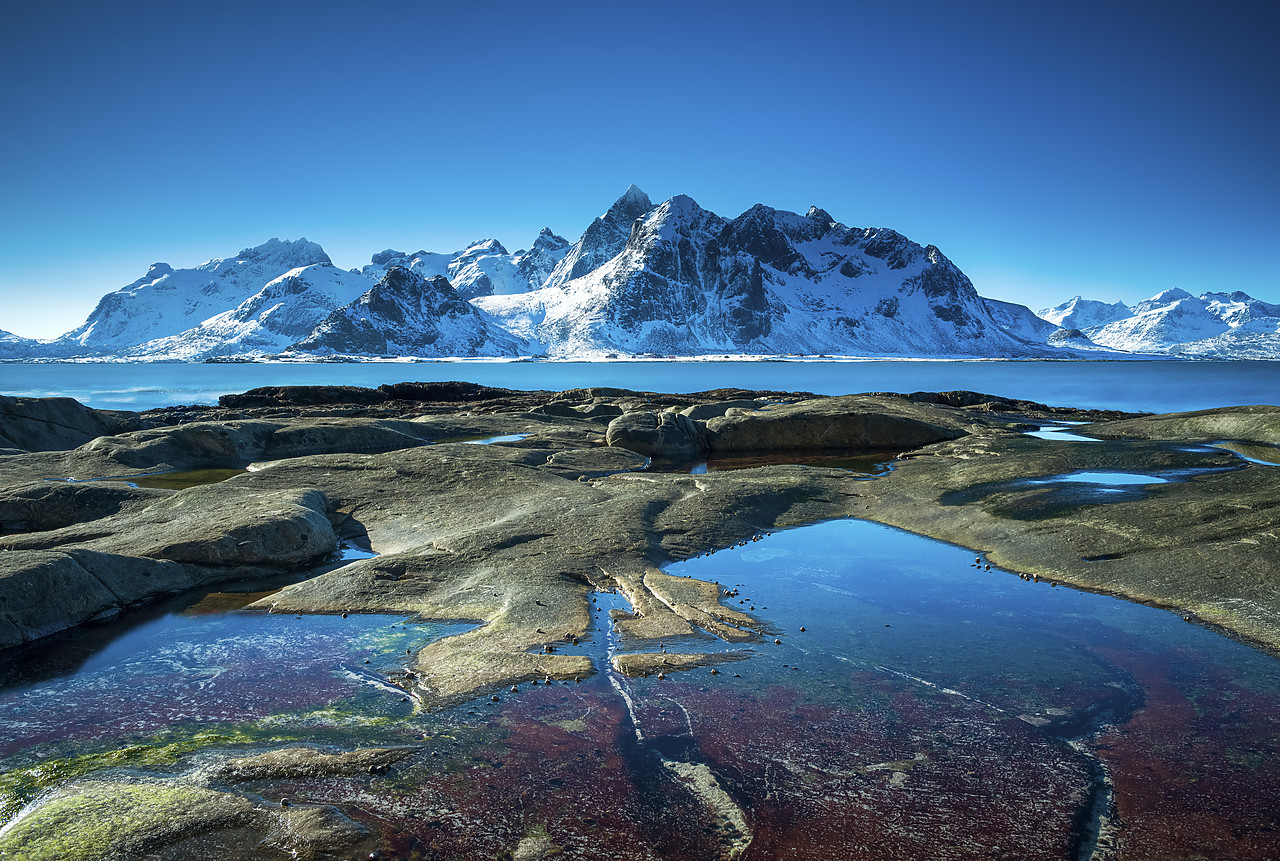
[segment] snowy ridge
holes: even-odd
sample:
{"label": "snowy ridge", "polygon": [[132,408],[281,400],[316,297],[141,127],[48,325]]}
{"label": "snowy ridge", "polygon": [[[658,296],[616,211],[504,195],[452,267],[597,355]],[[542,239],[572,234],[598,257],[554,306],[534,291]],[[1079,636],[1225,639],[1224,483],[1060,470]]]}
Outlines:
{"label": "snowy ridge", "polygon": [[351,303],[335,310],[309,334],[291,347],[288,352],[317,355],[407,356],[433,357],[470,356],[518,356],[524,351],[525,344],[491,322],[485,314],[463,299],[442,275],[427,277],[408,268],[396,266],[387,271],[379,282]]}
{"label": "snowy ridge", "polygon": [[568,241],[544,228],[530,250],[511,254],[495,239],[480,240],[458,252],[447,254],[420,251],[408,254],[389,249],[373,256],[371,263],[362,268],[362,274],[375,283],[393,267],[405,268],[426,277],[446,277],[466,301],[480,296],[516,294],[540,287],[569,248]]}
{"label": "snowy ridge", "polygon": [[1008,332],[1026,340],[1038,343],[1048,342],[1051,336],[1066,329],[1036,315],[1027,306],[983,297],[983,304],[996,322]]}
{"label": "snowy ridge", "polygon": [[816,206],[803,215],[758,205],[729,220],[680,194],[658,205],[633,184],[572,243],[544,227],[529,248],[511,253],[496,239],[482,239],[455,253],[381,251],[360,272],[338,269],[316,242],[277,240],[185,270],[157,262],[144,277],[104,296],[84,324],[56,339],[38,342],[0,331],[0,359],[61,358],[164,360],[276,356],[495,356],[546,355],[558,357],[749,355],[1065,358],[1136,352],[1215,357],[1280,358],[1280,308],[1237,292],[1193,295],[1175,287],[1131,308],[1076,297],[1037,316],[1024,306],[980,297],[970,280],[936,247],[919,245],[891,229],[847,227]]}
{"label": "snowy ridge", "polygon": [[[1083,327],[1083,335],[1096,344],[1107,348],[1129,352],[1223,358],[1280,359],[1280,306],[1257,300],[1242,292],[1224,293],[1206,293],[1198,297],[1182,289],[1172,288],[1135,305],[1118,318]],[[1048,311],[1054,312],[1074,306],[1094,313],[1100,308],[1119,309],[1124,305],[1109,306],[1077,298]],[[1073,320],[1068,313],[1059,319]]]}
{"label": "snowy ridge", "polygon": [[1054,307],[1037,312],[1038,316],[1044,320],[1065,329],[1086,329],[1091,327],[1100,326],[1123,319],[1134,312],[1123,303],[1109,304],[1076,296],[1066,302]]}
{"label": "snowy ridge", "polygon": [[306,337],[334,311],[356,300],[374,285],[364,276],[338,268],[329,263],[318,263],[293,269],[266,284],[261,290],[235,308],[209,318],[193,328],[174,336],[149,341],[127,351],[129,356],[190,360],[214,357],[279,353],[295,342]]}
{"label": "snowy ridge", "polygon": [[79,348],[104,352],[115,351],[185,331],[212,316],[237,306],[261,290],[265,284],[294,269],[331,261],[320,246],[303,238],[295,241],[271,240],[257,247],[243,250],[235,257],[211,260],[195,268],[175,270],[166,263],[155,263],[142,278],[104,297],[82,325],[60,337],[55,343],[67,349]]}

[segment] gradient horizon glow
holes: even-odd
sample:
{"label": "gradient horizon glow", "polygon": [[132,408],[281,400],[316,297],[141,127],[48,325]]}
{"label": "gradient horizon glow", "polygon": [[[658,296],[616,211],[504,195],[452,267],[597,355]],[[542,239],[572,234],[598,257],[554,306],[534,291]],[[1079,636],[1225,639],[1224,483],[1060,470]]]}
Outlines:
{"label": "gradient horizon glow", "polygon": [[528,246],[544,225],[572,241],[633,182],[658,202],[679,193],[730,219],[756,203],[802,212],[815,203],[849,226],[890,226],[919,243],[936,245],[972,279],[980,294],[1040,308],[1077,296],[1131,304],[1175,285],[1194,293],[1237,290],[1280,303],[1280,111],[1280,56],[1271,43],[1280,26],[1280,7],[1269,3],[1105,2],[707,3],[349,3],[94,4],[52,1],[9,8],[1,36],[4,189],[0,196],[0,328],[28,337],[54,337],[83,321],[100,297],[140,277],[154,261],[187,268],[275,238],[316,240],[344,268],[359,267],[381,249],[454,251],[479,238],[496,237],[511,250]]}

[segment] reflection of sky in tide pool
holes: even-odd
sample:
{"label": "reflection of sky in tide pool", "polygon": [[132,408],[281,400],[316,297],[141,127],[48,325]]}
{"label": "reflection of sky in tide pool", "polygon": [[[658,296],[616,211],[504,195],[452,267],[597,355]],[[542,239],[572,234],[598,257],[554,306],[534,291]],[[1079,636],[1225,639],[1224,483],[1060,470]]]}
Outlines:
{"label": "reflection of sky in tide pool", "polygon": [[[758,701],[786,688],[800,696],[782,698],[806,722],[798,748],[820,760],[825,742],[857,746],[882,747],[885,760],[898,760],[898,790],[928,786],[929,805],[955,805],[950,791],[967,792],[957,767],[980,775],[1003,760],[987,780],[1013,780],[1011,790],[1026,805],[1072,765],[1096,776],[1104,764],[1114,780],[1114,809],[1151,851],[1122,857],[1161,857],[1182,848],[1219,846],[1231,857],[1268,857],[1280,848],[1280,766],[1280,668],[1275,659],[1158,609],[1020,578],[976,563],[972,552],[867,522],[837,521],[790,531],[669,567],[669,573],[717,581],[740,594],[725,601],[767,619],[771,632],[753,660],[733,664],[727,685]],[[703,693],[670,690],[684,712],[676,722],[706,720],[704,731],[711,739],[729,738],[733,727],[697,708],[733,711],[733,694],[712,707],[718,681]],[[745,760],[766,755],[703,742],[704,755],[723,757],[720,768],[751,770]],[[981,792],[973,794],[969,820],[977,840],[983,827]],[[888,722],[867,737],[839,725],[846,720]],[[1044,757],[1044,773],[1015,774],[1028,757]],[[664,722],[660,704],[650,703],[650,733]],[[1019,724],[1050,745],[1039,747],[1012,727]],[[652,697],[661,689],[646,680],[635,684]],[[1093,804],[1105,810],[1107,794],[1095,788]],[[947,755],[963,747],[966,761],[945,762]],[[1016,786],[1018,780],[1049,781],[1041,786]],[[1045,812],[1044,828],[1052,833],[1054,817]],[[777,731],[767,718],[756,731]],[[1202,820],[1193,827],[1183,820],[1193,813]],[[910,810],[906,794],[892,802]]]}
{"label": "reflection of sky in tide pool", "polygon": [[[0,753],[12,768],[145,737],[221,724],[269,728],[234,745],[271,746],[303,738],[343,747],[407,743],[416,751],[386,776],[299,777],[244,786],[267,798],[333,804],[385,835],[384,849],[405,857],[493,857],[509,851],[536,825],[570,858],[701,859],[724,856],[736,834],[724,824],[738,814],[751,830],[742,859],[919,858],[1089,858],[1092,838],[1078,823],[1117,815],[1124,851],[1098,858],[1280,857],[1280,675],[1276,660],[1160,610],[1017,577],[976,563],[972,552],[868,522],[845,520],[786,531],[668,567],[669,573],[716,581],[738,593],[721,600],[764,621],[767,635],[748,644],[726,644],[703,635],[662,641],[669,652],[737,652],[746,659],[636,680],[602,673],[578,683],[526,684],[440,712],[420,711],[400,697],[407,651],[467,625],[417,625],[389,616],[169,615],[122,631],[70,667],[0,688]],[[598,595],[589,637],[560,652],[590,654],[602,668],[612,650],[654,651],[658,646],[605,635],[609,609],[628,609],[619,595]]]}

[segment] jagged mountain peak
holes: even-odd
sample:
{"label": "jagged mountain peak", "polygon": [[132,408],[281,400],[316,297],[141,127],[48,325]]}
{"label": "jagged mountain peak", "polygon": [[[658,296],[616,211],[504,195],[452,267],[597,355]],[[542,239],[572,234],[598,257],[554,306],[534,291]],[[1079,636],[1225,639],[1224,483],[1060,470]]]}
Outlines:
{"label": "jagged mountain peak", "polygon": [[814,220],[829,226],[836,223],[835,219],[826,211],[819,207],[811,205],[806,213],[806,217]]}
{"label": "jagged mountain peak", "polygon": [[623,227],[628,228],[635,219],[651,211],[654,207],[648,195],[632,184],[610,207],[600,219]]}
{"label": "jagged mountain peak", "polygon": [[506,255],[508,252],[501,242],[496,239],[489,238],[475,241],[468,246],[461,252],[460,256],[475,256],[485,254],[491,254]]}
{"label": "jagged mountain peak", "polygon": [[633,184],[603,215],[594,219],[581,236],[556,264],[544,282],[546,287],[560,287],[572,280],[590,273],[619,254],[626,247],[635,221],[655,209],[648,196]]}
{"label": "jagged mountain peak", "polygon": [[321,263],[331,263],[332,261],[319,244],[308,240],[304,237],[294,240],[281,240],[274,237],[260,245],[244,249],[234,258],[240,261],[283,261],[294,262],[295,267]]}
{"label": "jagged mountain peak", "polygon": [[643,206],[647,208],[652,206],[649,196],[636,185],[632,182],[628,187],[619,200],[615,202],[615,206],[619,203],[626,201]]}

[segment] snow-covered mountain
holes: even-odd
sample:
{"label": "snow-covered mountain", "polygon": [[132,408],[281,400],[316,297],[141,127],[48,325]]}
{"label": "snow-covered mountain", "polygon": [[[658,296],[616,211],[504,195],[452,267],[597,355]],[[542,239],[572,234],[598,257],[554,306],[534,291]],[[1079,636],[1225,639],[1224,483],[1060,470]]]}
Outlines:
{"label": "snow-covered mountain", "polygon": [[11,360],[28,358],[37,342],[13,334],[4,330],[0,330],[0,360]]}
{"label": "snow-covered mountain", "polygon": [[[936,247],[921,247],[892,230],[847,228],[816,207],[803,216],[758,205],[729,222],[681,194],[650,210],[647,197],[633,186],[606,214],[594,222],[541,289],[517,295],[479,297],[474,301],[510,330],[541,345],[550,355],[583,355],[613,352],[675,354],[719,353],[1016,356],[1048,355],[1051,349],[1009,333],[1000,326],[968,280]],[[627,238],[614,256],[578,275],[575,260],[586,267],[616,247],[618,224],[638,211]]]}
{"label": "snow-covered mountain", "polygon": [[1055,324],[1031,311],[1028,307],[1014,303],[987,298],[983,298],[983,304],[996,322],[1005,330],[1026,340],[1038,343],[1045,343],[1054,334],[1063,330],[1062,326]]}
{"label": "snow-covered mountain", "polygon": [[154,263],[144,277],[103,297],[84,323],[56,340],[54,347],[90,353],[120,351],[155,339],[177,334],[196,326],[211,317],[238,306],[263,289],[264,285],[291,270],[331,261],[320,246],[303,238],[295,241],[271,240],[257,247],[243,250],[235,257],[211,260],[196,268],[175,270],[167,263]]}
{"label": "snow-covered mountain", "polygon": [[526,345],[490,321],[484,313],[465,300],[442,275],[426,277],[421,273],[405,267],[396,266],[388,270],[378,283],[354,301],[334,311],[310,333],[291,347],[289,352],[322,355],[342,354],[346,355],[444,357],[457,356],[517,356],[525,352]]}
{"label": "snow-covered mountain", "polygon": [[570,243],[566,239],[555,234],[548,228],[543,228],[530,249],[526,251],[517,251],[513,257],[513,263],[531,289],[538,289],[547,282],[555,268],[571,249]]}
{"label": "snow-covered mountain", "polygon": [[270,281],[258,292],[234,308],[208,318],[196,326],[176,335],[152,340],[123,352],[131,356],[189,360],[223,356],[278,353],[307,336],[336,310],[355,301],[374,285],[363,275],[340,269],[327,261],[293,269]]}
{"label": "snow-covered mountain", "polygon": [[1057,306],[1039,311],[1037,315],[1044,320],[1065,329],[1086,329],[1107,324],[1131,316],[1134,311],[1121,302],[1109,304],[1076,296]]}
{"label": "snow-covered mountain", "polygon": [[362,274],[372,281],[377,281],[393,267],[406,268],[428,278],[439,276],[447,278],[461,296],[467,300],[482,296],[521,293],[542,286],[553,269],[569,250],[569,242],[544,227],[530,250],[511,254],[495,239],[481,240],[458,252],[447,254],[422,251],[408,254],[390,249],[374,255],[371,263],[362,268]]}
{"label": "snow-covered mountain", "polygon": [[545,354],[556,356],[751,354],[1048,357],[1119,350],[1227,357],[1280,358],[1280,308],[1239,293],[1191,294],[1173,289],[1131,308],[1078,298],[1035,315],[1025,306],[980,297],[969,280],[937,247],[919,245],[889,228],[849,228],[816,206],[803,215],[757,205],[732,220],[714,214],[683,194],[656,205],[634,184],[572,243],[544,228],[529,248],[511,253],[496,239],[484,239],[454,253],[381,251],[360,272],[338,269],[315,242],[277,240],[185,270],[157,262],[144,277],[103,297],[85,323],[55,340],[35,341],[0,332],[0,359],[88,357],[183,360],[241,356],[329,354],[444,356]]}
{"label": "snow-covered mountain", "polygon": [[1261,302],[1242,292],[1224,293],[1205,293],[1198,297],[1182,289],[1173,288],[1135,305],[1127,316],[1109,322],[1084,328],[1084,333],[1092,342],[1109,348],[1131,352],[1159,353],[1224,358],[1280,358],[1280,305]]}

